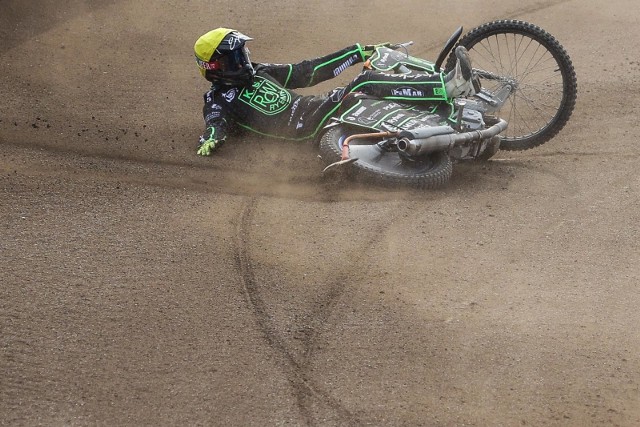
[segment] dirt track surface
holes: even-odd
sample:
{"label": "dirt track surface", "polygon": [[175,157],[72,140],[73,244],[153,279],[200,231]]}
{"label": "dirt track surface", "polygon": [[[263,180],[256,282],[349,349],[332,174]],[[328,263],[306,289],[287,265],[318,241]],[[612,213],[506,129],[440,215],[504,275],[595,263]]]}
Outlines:
{"label": "dirt track surface", "polygon": [[[412,0],[403,2],[330,0],[300,4],[289,1],[44,1],[0,0],[0,423],[4,425],[277,425],[340,426],[640,425],[639,153],[637,118],[640,112],[639,14],[637,0],[585,1],[506,1],[458,2]],[[456,166],[451,184],[441,191],[420,192],[331,183],[320,179],[321,166],[313,146],[252,138],[230,142],[212,158],[196,158],[194,145],[202,128],[201,101],[207,86],[197,73],[191,50],[197,36],[220,25],[236,28],[255,38],[250,47],[256,61],[293,62],[336,50],[354,42],[416,41],[413,53],[431,58],[458,24],[468,29],[499,17],[532,21],[555,35],[571,55],[579,78],[578,104],[571,122],[553,141],[531,152],[501,153],[490,163]],[[321,92],[354,76],[355,71],[313,91]]]}

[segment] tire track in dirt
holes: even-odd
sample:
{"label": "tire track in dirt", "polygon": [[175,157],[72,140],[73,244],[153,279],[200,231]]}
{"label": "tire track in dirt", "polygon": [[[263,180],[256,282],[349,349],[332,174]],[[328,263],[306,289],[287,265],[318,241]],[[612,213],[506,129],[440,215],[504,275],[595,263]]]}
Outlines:
{"label": "tire track in dirt", "polygon": [[[306,425],[318,425],[314,419],[313,408],[314,401],[325,405],[334,411],[339,421],[349,425],[360,425],[364,423],[358,416],[347,409],[326,390],[313,380],[311,370],[315,345],[335,307],[345,292],[347,279],[347,274],[343,271],[338,270],[336,279],[331,283],[323,298],[316,302],[315,309],[307,318],[310,324],[306,325],[301,342],[303,347],[302,356],[297,360],[292,350],[288,348],[285,340],[275,326],[261,293],[260,283],[254,272],[249,251],[251,240],[249,230],[259,198],[253,197],[246,202],[237,227],[236,242],[236,259],[238,271],[240,272],[247,301],[255,315],[257,323],[269,346],[280,355],[280,365],[286,375],[294,391],[298,409]],[[365,246],[369,248],[377,244],[383,234],[377,227],[371,227],[377,232],[366,240]],[[356,251],[353,253],[368,253],[365,251]],[[353,272],[348,277],[353,278]]]}
{"label": "tire track in dirt", "polygon": [[520,8],[512,12],[512,13],[501,18],[495,18],[498,19],[515,19],[523,15],[537,12],[569,2],[574,0],[552,0],[550,1],[545,1],[541,2],[531,5]]}
{"label": "tire track in dirt", "polygon": [[[567,3],[574,0],[551,0],[537,3],[517,9],[512,12],[505,15],[503,13],[485,21],[488,22],[492,20],[507,19],[517,19],[522,18],[522,15],[533,13],[557,6],[564,3]],[[415,55],[419,56],[423,56],[429,52],[440,50],[444,45],[441,41],[429,44],[418,50],[416,50]],[[467,33],[469,31],[464,31],[463,35]]]}
{"label": "tire track in dirt", "polygon": [[[246,298],[255,315],[257,323],[269,346],[280,355],[280,366],[284,371],[294,391],[298,408],[307,425],[314,425],[310,404],[314,398],[319,399],[335,411],[340,419],[352,423],[356,421],[351,413],[325,391],[313,384],[305,371],[304,364],[297,362],[293,354],[288,348],[284,340],[278,332],[272,321],[264,300],[261,296],[259,283],[256,279],[248,251],[250,244],[249,227],[252,221],[255,207],[259,199],[251,197],[245,205],[238,226],[236,249],[236,260],[242,279]],[[328,297],[327,306],[332,306],[332,301],[338,299],[342,292],[330,292]],[[308,348],[305,353],[309,352]]]}
{"label": "tire track in dirt", "polygon": [[[99,182],[117,188],[122,185],[141,185],[181,191],[186,190],[202,193],[232,195],[250,197],[257,193],[264,196],[305,201],[388,200],[389,195],[397,196],[399,190],[411,192],[415,190],[399,188],[388,188],[358,183],[352,183],[333,178],[326,179],[319,170],[301,170],[284,177],[268,172],[245,169],[236,171],[224,165],[199,162],[161,160],[103,154],[90,155],[72,150],[59,151],[55,149],[47,150],[47,156],[42,156],[38,149],[28,148],[3,142],[5,150],[0,161],[0,176],[19,175],[32,178],[65,179],[80,182]],[[420,192],[415,192],[421,197]]]}
{"label": "tire track in dirt", "polygon": [[[0,0],[0,38],[4,39],[0,46],[0,55],[16,47],[30,39],[36,38],[46,32],[80,16],[96,12],[119,3],[122,0],[92,0],[91,2],[78,0],[66,1],[67,5],[61,6],[61,2],[53,0],[42,0],[27,2],[16,0]],[[47,13],[48,10],[59,10],[63,13]]]}

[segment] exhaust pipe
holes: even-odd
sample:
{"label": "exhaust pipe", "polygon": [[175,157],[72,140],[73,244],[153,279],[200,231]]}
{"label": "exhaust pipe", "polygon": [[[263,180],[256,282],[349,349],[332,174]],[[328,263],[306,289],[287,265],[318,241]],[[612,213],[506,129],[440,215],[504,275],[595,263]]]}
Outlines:
{"label": "exhaust pipe", "polygon": [[488,139],[493,137],[507,129],[507,123],[504,119],[499,119],[498,123],[486,129],[465,132],[456,134],[453,128],[449,126],[441,126],[401,132],[397,144],[399,150],[411,156],[421,155],[439,151],[448,151],[456,145]]}

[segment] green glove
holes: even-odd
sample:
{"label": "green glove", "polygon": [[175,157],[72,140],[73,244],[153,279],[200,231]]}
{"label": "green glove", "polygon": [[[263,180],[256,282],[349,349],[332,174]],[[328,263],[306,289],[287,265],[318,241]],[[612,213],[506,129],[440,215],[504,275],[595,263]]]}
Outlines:
{"label": "green glove", "polygon": [[387,47],[391,46],[391,43],[386,42],[388,43],[383,43],[372,45],[365,45],[361,47],[361,53],[364,61],[368,60],[375,52],[378,48],[383,47]]}
{"label": "green glove", "polygon": [[224,143],[224,139],[221,140],[214,138],[215,130],[213,127],[207,129],[204,135],[200,137],[198,149],[196,154],[203,156],[209,156]]}
{"label": "green glove", "polygon": [[197,151],[197,154],[203,156],[209,156],[220,146],[219,141],[213,140],[207,140],[200,145]]}

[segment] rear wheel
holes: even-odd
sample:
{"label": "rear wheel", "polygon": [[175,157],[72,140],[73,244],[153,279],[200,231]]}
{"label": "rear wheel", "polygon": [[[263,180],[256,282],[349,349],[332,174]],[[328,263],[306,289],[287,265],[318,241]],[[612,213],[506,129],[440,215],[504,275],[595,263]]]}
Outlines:
{"label": "rear wheel", "polygon": [[[512,86],[513,92],[497,114],[509,123],[508,129],[501,134],[500,150],[526,150],[540,145],[551,139],[565,126],[574,109],[577,95],[577,80],[574,68],[566,51],[552,35],[540,28],[527,22],[512,20],[502,20],[485,24],[470,31],[457,43],[469,49],[474,69],[480,77],[484,89],[494,92],[508,84]],[[449,70],[455,66],[455,56],[451,55],[445,68]]]}
{"label": "rear wheel", "polygon": [[[450,179],[452,172],[452,163],[450,158],[445,152],[438,152],[414,159],[410,159],[399,154],[397,150],[382,148],[370,139],[353,139],[349,144],[349,157],[359,159],[349,166],[354,173],[354,177],[382,184],[394,185],[398,184],[415,188],[432,189],[444,186]],[[345,125],[338,125],[329,129],[322,137],[320,141],[320,153],[323,160],[327,165],[340,160],[342,153],[343,143],[348,136],[361,133],[363,130]]]}

